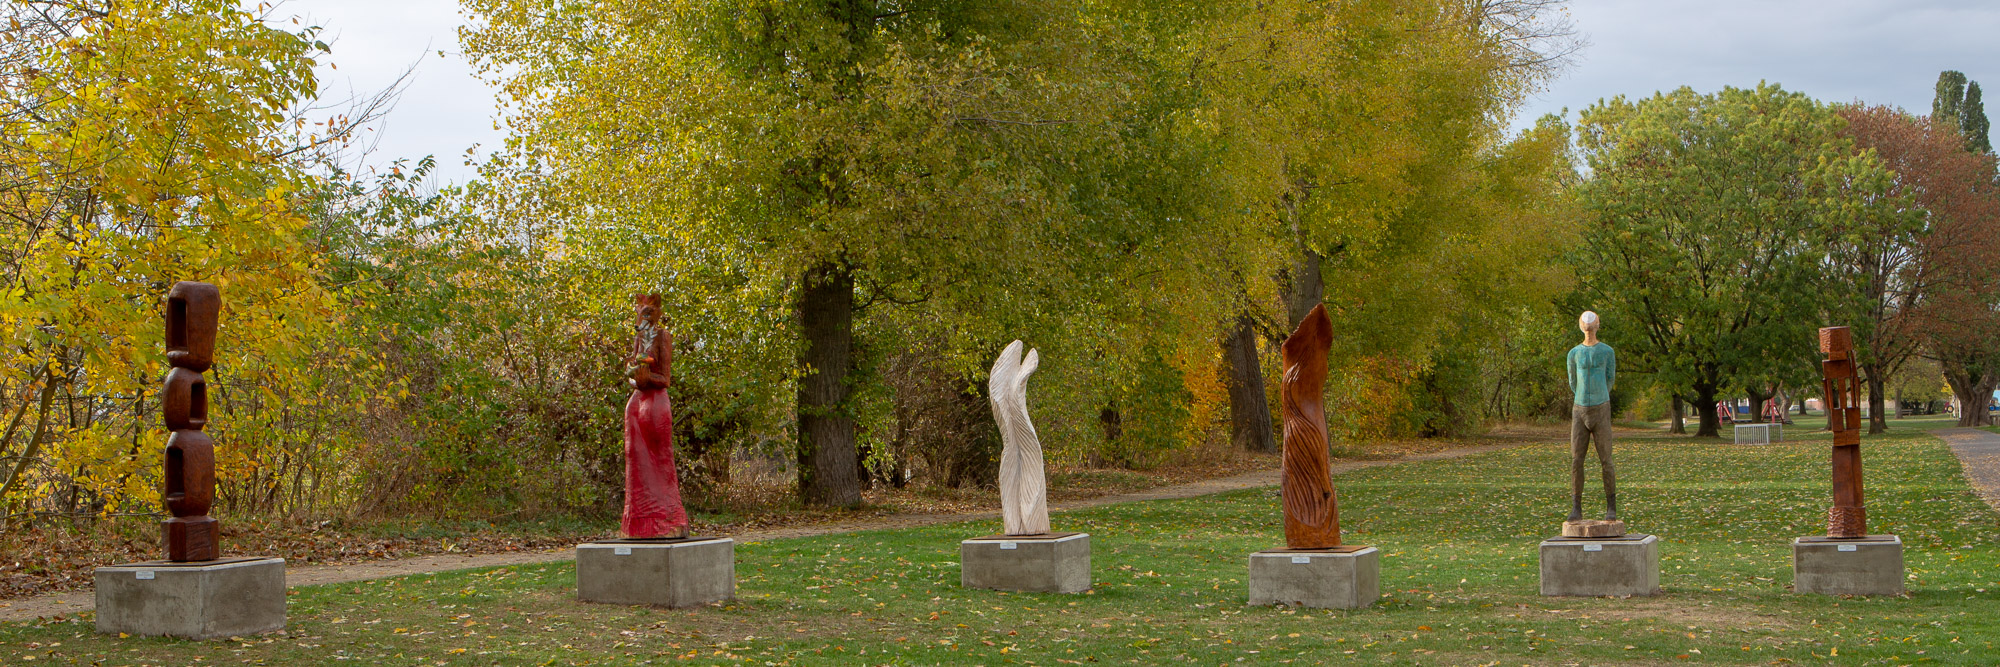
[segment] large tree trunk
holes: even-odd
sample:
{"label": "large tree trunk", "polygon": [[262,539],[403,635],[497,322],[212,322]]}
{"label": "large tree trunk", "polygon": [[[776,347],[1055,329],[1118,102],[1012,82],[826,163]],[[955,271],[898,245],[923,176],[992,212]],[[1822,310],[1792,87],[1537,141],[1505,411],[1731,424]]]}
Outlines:
{"label": "large tree trunk", "polygon": [[1881,370],[1881,364],[1871,364],[1863,368],[1865,376],[1864,381],[1867,391],[1867,410],[1869,414],[1869,423],[1868,434],[1879,434],[1887,431],[1884,396],[1884,381]]}
{"label": "large tree trunk", "polygon": [[1698,412],[1699,426],[1695,437],[1719,437],[1719,420],[1717,414],[1717,386],[1713,383],[1695,383],[1694,388],[1696,393],[1694,405]]}
{"label": "large tree trunk", "polygon": [[873,472],[869,469],[868,460],[874,454],[873,447],[857,438],[855,459],[856,465],[855,475],[859,491],[872,491],[875,479]]}
{"label": "large tree trunk", "polygon": [[1114,403],[1100,409],[1099,423],[1104,439],[1103,445],[1091,449],[1088,458],[1088,465],[1093,468],[1108,468],[1114,465],[1125,467],[1129,462],[1120,446],[1123,432],[1122,415]]}
{"label": "large tree trunk", "polygon": [[1764,414],[1766,403],[1774,396],[1776,392],[1763,393],[1753,388],[1745,391],[1751,402],[1751,423],[1765,423],[1767,420]]}
{"label": "large tree trunk", "polygon": [[1247,315],[1240,315],[1234,328],[1225,341],[1225,354],[1228,360],[1228,384],[1232,429],[1232,444],[1245,451],[1268,453],[1277,451],[1273,436],[1273,428],[1259,356],[1253,320]]}
{"label": "large tree trunk", "polygon": [[797,397],[797,450],[799,494],[804,504],[816,506],[849,507],[861,504],[854,422],[847,407],[852,365],[853,308],[853,276],[846,267],[824,261],[807,272],[795,308],[805,346],[799,361],[801,374]]}
{"label": "large tree trunk", "polygon": [[1669,434],[1686,435],[1685,420],[1685,401],[1677,392],[1671,395],[1671,418],[1669,430]]}
{"label": "large tree trunk", "polygon": [[1298,246],[1298,262],[1287,273],[1285,298],[1288,314],[1287,334],[1296,329],[1314,307],[1322,303],[1324,296],[1324,283],[1321,271],[1322,257],[1300,242]]}
{"label": "large tree trunk", "polygon": [[1946,373],[1947,381],[1960,406],[1957,427],[1973,427],[1995,425],[1988,408],[1996,387],[2000,387],[2000,375],[1959,372]]}

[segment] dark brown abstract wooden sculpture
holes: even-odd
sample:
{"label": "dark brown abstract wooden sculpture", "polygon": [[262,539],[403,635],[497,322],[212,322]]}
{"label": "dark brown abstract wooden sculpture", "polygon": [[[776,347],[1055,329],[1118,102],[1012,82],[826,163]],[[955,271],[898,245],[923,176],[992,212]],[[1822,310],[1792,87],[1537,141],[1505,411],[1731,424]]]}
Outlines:
{"label": "dark brown abstract wooden sculpture", "polygon": [[1341,546],[1337,501],[1331,478],[1330,458],[1321,392],[1328,372],[1328,357],[1331,340],[1331,323],[1322,306],[1316,306],[1282,346],[1281,398],[1283,431],[1282,496],[1287,547],[1293,549],[1323,549]]}
{"label": "dark brown abstract wooden sculpture", "polygon": [[202,430],[207,422],[207,400],[204,373],[212,364],[221,302],[218,287],[207,283],[182,281],[174,285],[168,293],[165,334],[168,360],[171,368],[165,379],[162,401],[164,421],[171,434],[166,447],[164,501],[172,517],[162,523],[169,561],[183,562],[215,560],[219,555],[219,522],[207,515],[213,503],[215,481],[213,442]]}
{"label": "dark brown abstract wooden sculpture", "polygon": [[621,527],[625,537],[638,539],[687,537],[690,526],[680,495],[672,441],[672,406],[667,392],[671,384],[672,336],[659,327],[660,299],[659,295],[635,295],[635,336],[632,354],[627,359],[629,382],[634,390],[625,411],[626,495]]}
{"label": "dark brown abstract wooden sculpture", "polygon": [[1823,392],[1829,430],[1833,433],[1832,466],[1834,506],[1829,509],[1828,538],[1859,538],[1867,536],[1859,442],[1861,418],[1859,385],[1852,356],[1853,346],[1849,327],[1823,327],[1819,332],[1820,349],[1826,358],[1823,362]]}

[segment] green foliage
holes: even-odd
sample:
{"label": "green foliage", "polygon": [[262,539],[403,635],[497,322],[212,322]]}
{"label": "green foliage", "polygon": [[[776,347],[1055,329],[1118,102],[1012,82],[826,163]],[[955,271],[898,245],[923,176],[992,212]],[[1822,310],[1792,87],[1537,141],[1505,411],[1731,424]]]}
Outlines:
{"label": "green foliage", "polygon": [[[1565,226],[1559,182],[1568,173],[1566,129],[1553,119],[1509,142],[1500,129],[1519,98],[1549,72],[1516,62],[1518,43],[1487,29],[1495,25],[1534,29],[1543,20],[1526,4],[1463,5],[1449,2],[1249,2],[1211,4],[1213,19],[1193,24],[1189,60],[1204,130],[1214,133],[1216,186],[1209,188],[1212,214],[1230,222],[1244,303],[1224,318],[1246,309],[1276,341],[1315,300],[1324,301],[1335,324],[1334,429],[1351,437],[1387,435],[1433,418],[1398,421],[1394,416],[1415,402],[1438,407],[1451,399],[1425,373],[1453,353],[1444,350],[1453,331],[1491,325],[1499,313],[1542,300],[1568,282],[1549,261]],[[1477,410],[1455,410],[1449,430],[1470,428]]]}
{"label": "green foliage", "polygon": [[[739,363],[726,371],[775,398],[810,370],[788,363],[802,336],[787,311],[807,274],[829,265],[856,278],[858,364],[847,381],[856,393],[842,411],[859,421],[863,447],[877,456],[910,448],[889,443],[911,431],[872,370],[920,342],[959,383],[976,384],[993,349],[1018,336],[1042,350],[1036,417],[1052,456],[1140,462],[1146,453],[1201,439],[1213,418],[1216,333],[1248,300],[1258,309],[1277,302],[1276,276],[1298,241],[1342,260],[1333,298],[1355,358],[1387,353],[1418,369],[1460,312],[1533,301],[1548,283],[1550,204],[1565,132],[1553,126],[1504,144],[1498,128],[1527,78],[1507,64],[1502,41],[1457,3],[1410,0],[1392,3],[934,3],[895,12],[868,2],[676,4],[598,13],[551,1],[479,0],[467,6],[485,21],[466,42],[514,103],[515,140],[490,177],[525,208],[507,214],[554,220],[573,274],[598,298],[655,288]],[[788,427],[783,416],[752,428],[768,434]],[[1103,417],[1107,407],[1119,413],[1116,443]]]}
{"label": "green foliage", "polygon": [[1993,153],[1990,138],[1990,121],[1984,111],[1981,91],[1978,82],[1968,82],[1961,117],[1961,131],[1966,135],[1966,146],[1969,151],[1977,153]]}
{"label": "green foliage", "polygon": [[618,356],[625,343],[614,306],[584,302],[556,276],[553,267],[482,222],[477,207],[488,195],[482,187],[433,191],[426,181],[434,165],[427,158],[406,172],[400,166],[371,185],[352,183],[328,194],[322,225],[338,259],[328,266],[329,280],[351,286],[350,324],[328,345],[377,363],[384,382],[370,400],[369,413],[380,421],[359,436],[351,497],[343,505],[358,513],[481,516],[613,509],[622,483],[622,452],[616,442],[625,394]]}
{"label": "green foliage", "polygon": [[1963,136],[1967,151],[1983,154],[1993,152],[1990,140],[1990,121],[1984,112],[1980,89],[1977,82],[1970,81],[1962,72],[1951,70],[1941,72],[1937,81],[1931,117],[1931,121],[1945,127],[1956,128]]}
{"label": "green foliage", "polygon": [[1724,387],[1803,386],[1815,376],[1815,327],[1854,308],[1854,299],[1825,268],[1830,245],[1860,240],[1841,237],[1870,233],[1858,220],[1895,220],[1899,199],[1886,195],[1891,176],[1870,153],[1857,153],[1840,133],[1845,122],[1831,109],[1803,95],[1765,83],[1754,89],[1727,88],[1710,95],[1684,88],[1633,102],[1619,96],[1584,110],[1578,128],[1579,145],[1591,175],[1577,190],[1578,201],[1591,213],[1590,229],[1573,251],[1588,306],[1605,315],[1604,339],[1618,346],[1635,371],[1652,373],[1663,386],[1694,390],[1705,436],[1714,433],[1709,401]]}
{"label": "green foliage", "polygon": [[[227,302],[216,400],[226,513],[475,516],[611,512],[621,479],[619,367],[633,292],[660,292],[676,343],[676,440],[690,501],[700,505],[739,458],[791,459],[816,446],[807,419],[852,419],[862,467],[878,480],[986,483],[996,445],[981,384],[994,350],[1018,337],[1042,352],[1032,407],[1051,461],[1149,467],[1210,439],[1227,406],[1215,343],[1223,324],[1251,311],[1267,336],[1279,333],[1286,271],[1303,251],[1325,256],[1326,300],[1343,330],[1334,406],[1386,405],[1347,433],[1465,432],[1485,414],[1477,329],[1509,328],[1570,281],[1550,260],[1571,219],[1561,191],[1571,172],[1560,122],[1507,138],[1505,117],[1549,70],[1524,48],[1544,2],[1121,0],[1107,3],[836,0],[614,3],[567,0],[468,0],[465,48],[507,99],[508,145],[472,185],[436,189],[429,157],[367,180],[328,166],[350,127],[303,125],[297,111],[315,90],[316,28],[281,29],[226,2],[154,0],[135,3],[28,3],[9,42],[8,137],[0,141],[25,227],[0,232],[21,254],[1,318],[18,351],[0,384],[0,403],[32,417],[0,441],[0,456],[25,456],[23,482],[0,485],[0,502],[85,512],[152,507],[156,484],[157,295],[178,278],[221,282]],[[850,368],[817,368],[808,351],[806,279],[820,275],[853,281]],[[834,374],[845,398],[826,406],[801,398],[802,383]]]}
{"label": "green foliage", "polygon": [[[1549,331],[1564,332],[1563,317],[1549,315],[1550,300],[1574,287],[1574,278],[1559,261],[1562,245],[1577,233],[1577,218],[1564,183],[1574,176],[1567,151],[1568,128],[1555,118],[1545,118],[1536,128],[1482,156],[1449,188],[1430,187],[1424,205],[1411,208],[1399,229],[1429,229],[1394,250],[1332,270],[1328,296],[1352,333],[1336,343],[1351,358],[1379,357],[1412,360],[1401,400],[1366,400],[1376,408],[1419,411],[1389,432],[1401,435],[1460,434],[1470,432],[1490,416],[1507,416],[1506,400],[1490,395],[1480,375],[1493,377],[1493,391],[1535,390],[1561,378],[1561,348],[1549,344]],[[1363,371],[1364,381],[1396,383],[1397,374],[1373,375]],[[1540,398],[1520,395],[1532,404]],[[1385,362],[1376,368],[1399,368]],[[1540,411],[1523,405],[1530,415]]]}
{"label": "green foliage", "polygon": [[[1154,169],[1164,151],[1178,150],[1148,99],[1129,33],[1114,11],[1054,2],[935,3],[899,12],[867,2],[670,4],[601,12],[558,3],[482,0],[467,4],[482,26],[466,35],[467,46],[514,101],[515,138],[488,176],[522,208],[501,214],[551,220],[563,251],[555,260],[593,298],[610,302],[633,290],[664,291],[673,326],[708,341],[708,353],[731,362],[687,368],[686,374],[720,373],[717,381],[751,388],[776,405],[802,375],[827,370],[861,392],[835,411],[861,420],[863,431],[889,432],[887,402],[870,399],[870,359],[853,369],[811,369],[790,359],[805,343],[794,308],[803,276],[822,271],[853,277],[860,350],[891,350],[917,340],[937,341],[944,365],[970,384],[1004,342],[1019,336],[1039,348],[1047,361],[1036,385],[1082,399],[1045,404],[1073,411],[1044,419],[1083,424],[1108,402],[1100,378],[1143,362],[1147,337],[1185,334],[1146,309],[1164,306],[1180,313],[1210,306],[1194,276],[1210,262],[1190,240],[1210,222],[1189,213],[1178,197],[1188,179]],[[789,427],[782,417],[752,426],[767,434]]]}

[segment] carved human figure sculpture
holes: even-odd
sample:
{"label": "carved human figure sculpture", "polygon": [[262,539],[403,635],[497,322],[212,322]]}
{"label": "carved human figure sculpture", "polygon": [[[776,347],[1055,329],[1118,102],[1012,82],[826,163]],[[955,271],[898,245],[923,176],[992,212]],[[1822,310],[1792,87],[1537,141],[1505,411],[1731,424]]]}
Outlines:
{"label": "carved human figure sculpture", "polygon": [[1326,549],[1341,546],[1337,496],[1331,480],[1330,457],[1322,396],[1331,342],[1331,321],[1322,306],[1316,306],[1282,345],[1281,405],[1283,446],[1281,491],[1287,547],[1293,549]]}
{"label": "carved human figure sculpture", "polygon": [[[1570,350],[1566,359],[1567,376],[1573,392],[1571,447],[1571,508],[1562,533],[1569,537],[1604,537],[1624,535],[1624,525],[1617,517],[1615,470],[1613,455],[1612,415],[1609,393],[1616,379],[1616,358],[1614,349],[1597,338],[1600,322],[1597,313],[1586,311],[1579,317],[1579,327],[1584,336],[1583,342]],[[1607,510],[1603,521],[1583,521],[1582,505],[1586,456],[1594,443],[1602,471]]]}
{"label": "carved human figure sculpture", "polygon": [[1028,350],[1023,358],[1024,343],[1016,339],[1005,347],[991,369],[989,380],[989,395],[1003,443],[999,473],[999,487],[1003,512],[1003,532],[1007,535],[1038,535],[1050,532],[1047,503],[1043,452],[1027,410],[1025,389],[1028,378],[1039,367],[1038,351]]}
{"label": "carved human figure sculpture", "polygon": [[221,303],[218,287],[208,283],[185,281],[176,283],[169,291],[165,317],[165,341],[170,369],[165,378],[162,399],[163,419],[171,433],[165,450],[164,503],[173,517],[162,522],[163,535],[170,561],[183,562],[214,560],[219,557],[219,523],[207,515],[212,506],[215,483],[213,442],[203,431],[207,423],[207,402],[204,372],[212,366]]}
{"label": "carved human figure sculpture", "polygon": [[635,338],[631,355],[627,358],[628,380],[634,391],[625,409],[626,495],[621,527],[624,536],[637,539],[687,537],[690,524],[681,499],[672,444],[672,408],[668,393],[671,384],[672,336],[659,326],[660,298],[657,294],[635,295]]}
{"label": "carved human figure sculpture", "polygon": [[1833,433],[1832,462],[1834,506],[1829,509],[1828,538],[1859,538],[1867,536],[1865,510],[1863,501],[1860,450],[1860,392],[1854,364],[1852,339],[1849,327],[1825,327],[1819,330],[1820,349],[1825,356],[1823,363],[1823,387],[1829,431]]}

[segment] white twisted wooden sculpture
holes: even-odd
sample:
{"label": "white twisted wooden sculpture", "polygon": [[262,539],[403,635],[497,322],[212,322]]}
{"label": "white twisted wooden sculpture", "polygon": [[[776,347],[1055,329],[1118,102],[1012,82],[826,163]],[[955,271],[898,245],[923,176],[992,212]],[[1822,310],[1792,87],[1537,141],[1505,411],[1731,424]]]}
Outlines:
{"label": "white twisted wooden sculpture", "polygon": [[1008,345],[993,365],[989,382],[989,394],[1003,442],[999,474],[999,487],[1003,509],[1004,533],[1008,535],[1031,535],[1049,533],[1043,453],[1034,427],[1027,411],[1025,390],[1027,379],[1038,367],[1038,353],[1032,349],[1022,358],[1023,343],[1017,339]]}

